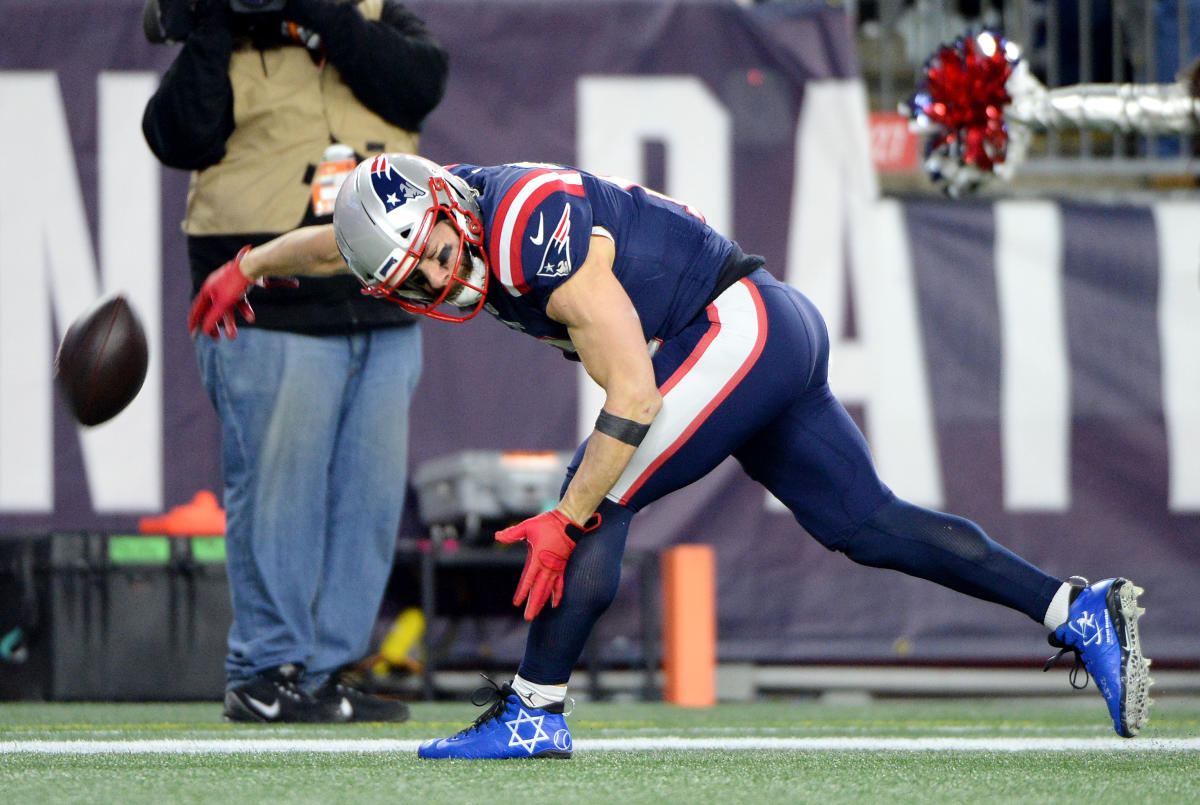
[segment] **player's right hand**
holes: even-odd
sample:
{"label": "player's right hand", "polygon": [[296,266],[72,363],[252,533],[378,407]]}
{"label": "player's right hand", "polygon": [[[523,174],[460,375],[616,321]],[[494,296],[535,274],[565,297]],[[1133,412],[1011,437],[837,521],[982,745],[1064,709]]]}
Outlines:
{"label": "player's right hand", "polygon": [[238,311],[247,322],[254,322],[255,315],[246,297],[252,281],[241,272],[240,261],[251,248],[248,244],[240,250],[236,256],[208,276],[193,301],[188,318],[188,328],[193,337],[201,333],[209,336],[215,340],[219,338],[222,329],[229,339],[236,338],[237,330],[234,313]]}

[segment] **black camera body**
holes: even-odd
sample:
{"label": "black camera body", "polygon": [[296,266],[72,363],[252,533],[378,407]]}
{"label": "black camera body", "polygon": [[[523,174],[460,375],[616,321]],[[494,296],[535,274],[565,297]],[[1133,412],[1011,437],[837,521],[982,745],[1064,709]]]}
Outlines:
{"label": "black camera body", "polygon": [[178,42],[184,40],[194,27],[195,19],[208,11],[212,4],[225,5],[232,14],[233,24],[238,27],[249,27],[255,22],[281,13],[286,5],[286,0],[146,0],[143,11],[143,32],[150,43]]}
{"label": "black camera body", "polygon": [[228,5],[233,12],[248,14],[274,12],[283,10],[287,0],[228,0]]}

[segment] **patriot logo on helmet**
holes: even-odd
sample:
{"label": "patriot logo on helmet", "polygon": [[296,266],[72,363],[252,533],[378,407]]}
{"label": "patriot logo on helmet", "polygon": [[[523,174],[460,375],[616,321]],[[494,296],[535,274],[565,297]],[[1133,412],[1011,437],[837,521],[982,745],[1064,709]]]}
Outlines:
{"label": "patriot logo on helmet", "polygon": [[406,178],[391,162],[386,155],[379,155],[373,160],[370,170],[371,183],[375,194],[384,203],[385,209],[388,213],[403,205],[409,200],[425,196],[427,192]]}

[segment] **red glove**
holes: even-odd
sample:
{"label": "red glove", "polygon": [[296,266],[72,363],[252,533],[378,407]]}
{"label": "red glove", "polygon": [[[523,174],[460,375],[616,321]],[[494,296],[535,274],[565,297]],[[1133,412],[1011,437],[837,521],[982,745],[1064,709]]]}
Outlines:
{"label": "red glove", "polygon": [[601,518],[598,513],[592,515],[584,525],[579,525],[557,510],[551,510],[498,532],[495,538],[498,542],[509,544],[525,539],[528,543],[528,553],[513,601],[514,606],[518,606],[528,598],[523,618],[530,622],[539,614],[549,597],[552,606],[557,607],[563,595],[563,576],[567,562],[579,538],[584,534],[592,531],[600,525]]}
{"label": "red glove", "polygon": [[194,336],[201,332],[215,339],[219,339],[221,328],[229,339],[236,338],[237,330],[234,315],[235,308],[247,322],[254,322],[255,316],[246,298],[247,290],[253,283],[240,271],[240,261],[252,247],[248,245],[240,250],[236,256],[207,277],[192,303],[188,320],[189,331]]}

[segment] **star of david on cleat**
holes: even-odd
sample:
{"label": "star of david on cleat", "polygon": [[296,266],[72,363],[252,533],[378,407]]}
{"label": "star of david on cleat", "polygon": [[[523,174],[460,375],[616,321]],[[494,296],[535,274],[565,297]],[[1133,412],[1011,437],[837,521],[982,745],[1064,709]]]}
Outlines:
{"label": "star of david on cleat", "polygon": [[[529,754],[533,754],[539,741],[549,741],[549,737],[543,728],[545,715],[532,716],[523,708],[518,708],[517,718],[506,724],[511,733],[511,737],[509,741],[509,746],[519,746],[526,750]],[[521,737],[521,727],[524,723],[532,725],[533,732],[531,737],[525,738]]]}

